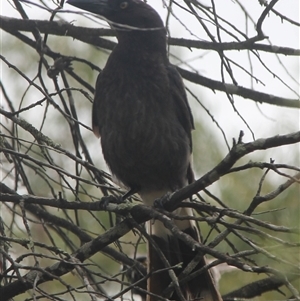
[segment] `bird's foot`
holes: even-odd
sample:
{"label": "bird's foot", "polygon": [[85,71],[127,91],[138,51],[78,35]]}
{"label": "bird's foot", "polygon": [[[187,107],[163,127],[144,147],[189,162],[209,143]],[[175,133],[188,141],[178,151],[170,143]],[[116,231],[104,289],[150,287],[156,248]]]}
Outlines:
{"label": "bird's foot", "polygon": [[110,196],[106,196],[102,197],[100,201],[99,202],[99,208],[103,210],[106,210],[108,205],[111,204],[118,204],[126,202],[124,201],[122,196],[118,196],[108,195]]}
{"label": "bird's foot", "polygon": [[153,207],[160,209],[165,209],[165,206],[166,204],[170,199],[172,195],[173,194],[169,192],[167,193],[160,198],[155,200],[153,204]]}
{"label": "bird's foot", "polygon": [[121,196],[113,196],[111,195],[102,197],[99,203],[99,208],[102,210],[106,210],[108,205],[111,204],[118,204],[125,203],[126,199],[138,191],[139,190],[135,188],[131,188],[131,189]]}

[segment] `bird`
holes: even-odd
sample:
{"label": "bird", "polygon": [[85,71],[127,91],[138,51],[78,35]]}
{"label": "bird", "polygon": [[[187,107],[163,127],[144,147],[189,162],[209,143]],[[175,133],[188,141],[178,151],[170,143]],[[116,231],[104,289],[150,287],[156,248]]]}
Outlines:
{"label": "bird", "polygon": [[[115,31],[118,42],[109,57],[104,68],[97,78],[92,113],[92,126],[95,135],[100,138],[104,158],[115,180],[121,185],[129,189],[126,196],[137,192],[146,206],[152,206],[156,200],[181,188],[194,181],[194,177],[191,164],[192,148],[192,131],[194,127],[193,117],[187,98],[183,81],[175,66],[170,63],[168,58],[166,30],[160,16],[151,6],[140,0],[67,0],[69,4],[100,16],[109,23]],[[147,301],[158,300],[156,296],[164,297],[173,300],[184,300],[221,301],[221,296],[216,287],[209,269],[187,283],[180,285],[180,291],[174,291],[167,296],[164,295],[167,287],[173,282],[153,243],[148,243],[148,271],[150,275],[147,285]],[[149,221],[148,232],[153,242],[161,250],[171,267],[182,263],[182,268],[173,269],[177,277],[197,253],[174,236],[159,220]],[[173,221],[179,229],[192,237],[196,241],[200,242],[200,237],[194,220],[177,220]],[[191,208],[178,208],[175,213],[182,216],[193,215]],[[194,271],[206,265],[206,260],[203,256]]]}

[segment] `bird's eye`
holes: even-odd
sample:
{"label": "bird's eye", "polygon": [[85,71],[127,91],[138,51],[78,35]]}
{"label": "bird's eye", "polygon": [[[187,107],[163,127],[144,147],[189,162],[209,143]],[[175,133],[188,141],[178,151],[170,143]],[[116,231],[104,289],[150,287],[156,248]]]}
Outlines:
{"label": "bird's eye", "polygon": [[129,2],[125,1],[121,3],[120,6],[121,9],[126,9],[128,7],[128,3]]}

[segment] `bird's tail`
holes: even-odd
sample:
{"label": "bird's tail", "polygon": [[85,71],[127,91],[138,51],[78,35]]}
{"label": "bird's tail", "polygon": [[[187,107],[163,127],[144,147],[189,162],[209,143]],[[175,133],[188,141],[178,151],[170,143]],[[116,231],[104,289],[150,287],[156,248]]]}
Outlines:
{"label": "bird's tail", "polygon": [[[168,262],[171,267],[177,266],[174,270],[175,276],[180,278],[180,274],[185,268],[195,257],[197,253],[182,241],[170,233],[160,221],[150,222],[149,228],[149,232],[152,242],[150,240],[148,247],[149,259],[148,272],[152,273],[148,281],[148,293],[147,301],[158,301],[156,295],[164,297],[174,301],[181,300],[178,294],[182,294],[185,300],[218,301],[223,301],[219,293],[209,270],[207,270],[183,285],[180,285],[180,292],[172,290],[172,293],[165,295],[166,289],[172,282],[169,274],[169,270],[164,262],[163,256]],[[194,220],[175,220],[174,222],[177,227],[200,243],[200,236]],[[192,210],[189,208],[180,208],[181,212],[175,212],[181,216],[192,216]],[[206,265],[206,260],[203,256],[192,272],[197,271]],[[179,263],[182,263],[182,266],[178,268]]]}

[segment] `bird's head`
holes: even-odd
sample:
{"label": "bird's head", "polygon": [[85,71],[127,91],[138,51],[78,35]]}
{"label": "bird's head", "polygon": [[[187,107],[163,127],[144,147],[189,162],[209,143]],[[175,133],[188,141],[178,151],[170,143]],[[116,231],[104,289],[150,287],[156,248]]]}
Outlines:
{"label": "bird's head", "polygon": [[74,6],[87,11],[94,13],[103,17],[117,30],[138,30],[142,31],[145,30],[152,31],[165,29],[163,23],[160,17],[156,11],[150,6],[144,2],[140,0],[72,0],[68,0],[67,3]]}
{"label": "bird's head", "polygon": [[101,16],[105,18],[116,31],[116,34],[120,45],[123,45],[121,50],[130,49],[131,54],[135,55],[143,49],[144,51],[160,53],[164,56],[166,56],[166,32],[162,21],[159,15],[151,6],[140,0],[68,0],[67,3],[74,6]]}

